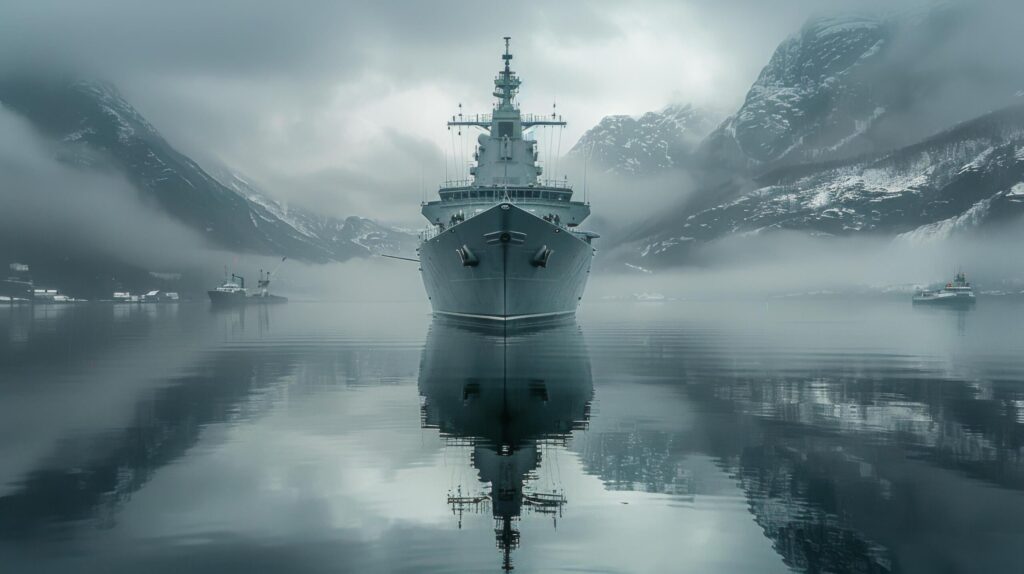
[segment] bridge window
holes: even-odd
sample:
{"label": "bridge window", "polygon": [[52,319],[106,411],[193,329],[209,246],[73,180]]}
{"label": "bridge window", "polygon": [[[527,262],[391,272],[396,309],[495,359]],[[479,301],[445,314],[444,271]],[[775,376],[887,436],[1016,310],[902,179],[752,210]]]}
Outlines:
{"label": "bridge window", "polygon": [[498,134],[497,134],[499,138],[507,137],[512,138],[513,136],[513,122],[509,121],[503,121],[498,123]]}

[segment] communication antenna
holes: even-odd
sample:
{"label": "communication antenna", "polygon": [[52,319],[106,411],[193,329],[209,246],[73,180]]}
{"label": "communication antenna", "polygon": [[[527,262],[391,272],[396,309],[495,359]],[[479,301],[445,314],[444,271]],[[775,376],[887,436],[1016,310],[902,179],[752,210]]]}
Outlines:
{"label": "communication antenna", "polygon": [[461,102],[457,103],[458,109],[457,117],[460,124],[457,129],[456,134],[458,137],[458,146],[453,148],[453,155],[457,153],[457,163],[455,164],[456,176],[460,180],[464,172],[464,140],[462,136],[461,122],[463,121],[463,107]]}
{"label": "communication antenna", "polygon": [[[450,140],[450,148],[452,159],[452,167],[453,171],[457,173],[457,164],[455,139],[455,135],[449,126]],[[449,181],[446,169],[446,175],[445,180],[447,186]],[[456,116],[453,114],[453,123],[455,120]],[[446,163],[446,167],[447,169],[447,161]]]}
{"label": "communication antenna", "polygon": [[[557,168],[554,153],[554,141],[553,130],[545,130],[548,136],[547,147],[548,162],[546,167],[550,169],[552,173],[549,174],[549,179],[551,179],[557,183]],[[552,120],[555,120],[557,116],[557,102],[553,97],[552,112]]]}
{"label": "communication antenna", "polygon": [[278,270],[286,259],[287,259],[287,256],[283,256],[281,260],[280,260],[272,271],[268,271],[267,274],[268,280],[271,273],[276,274]]}
{"label": "communication antenna", "polygon": [[[589,148],[585,156],[585,174],[586,176],[589,160],[592,156],[593,150],[596,145],[596,141],[591,141]],[[588,187],[585,182],[584,189],[584,200],[586,203],[587,199]]]}
{"label": "communication antenna", "polygon": [[[583,181],[584,203],[586,203],[587,199],[587,179],[588,171],[589,155],[590,149],[588,152],[584,154],[584,164]],[[591,147],[592,150],[592,144]]]}
{"label": "communication antenna", "polygon": [[560,168],[561,162],[561,158],[560,151],[562,135],[564,126],[558,126],[557,149],[555,159],[556,165],[556,169]]}

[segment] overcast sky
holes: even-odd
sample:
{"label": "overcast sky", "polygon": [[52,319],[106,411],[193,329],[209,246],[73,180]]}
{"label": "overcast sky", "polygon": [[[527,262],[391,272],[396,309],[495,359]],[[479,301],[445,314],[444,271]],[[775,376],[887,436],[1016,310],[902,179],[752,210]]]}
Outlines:
{"label": "overcast sky", "polygon": [[513,37],[514,66],[524,81],[520,99],[524,111],[549,112],[554,99],[570,124],[562,138],[561,153],[604,115],[640,113],[683,101],[733,112],[777,44],[811,15],[874,8],[868,1],[816,0],[739,0],[540,2],[473,1],[263,2],[248,0],[90,0],[0,0],[0,70],[27,65],[69,70],[76,75],[109,79],[174,145],[198,158],[215,157],[263,185],[273,195],[338,215],[360,214],[402,223],[415,223],[422,185],[432,191],[444,174],[444,153],[452,148],[444,123],[461,101],[468,112],[489,112],[493,76],[501,64],[502,36]]}

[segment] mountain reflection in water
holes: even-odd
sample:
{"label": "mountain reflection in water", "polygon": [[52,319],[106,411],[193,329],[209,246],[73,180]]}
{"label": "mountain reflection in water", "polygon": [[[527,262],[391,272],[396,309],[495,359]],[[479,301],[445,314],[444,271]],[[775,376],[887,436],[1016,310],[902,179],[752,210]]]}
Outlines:
{"label": "mountain reflection in water", "polygon": [[610,572],[1020,572],[1024,566],[1024,359],[1024,303],[990,298],[971,310],[912,309],[905,301],[884,300],[613,304],[585,307],[578,321],[505,332],[431,320],[421,305],[305,304],[211,312],[203,305],[0,308],[0,571],[63,572],[375,572],[596,570]]}

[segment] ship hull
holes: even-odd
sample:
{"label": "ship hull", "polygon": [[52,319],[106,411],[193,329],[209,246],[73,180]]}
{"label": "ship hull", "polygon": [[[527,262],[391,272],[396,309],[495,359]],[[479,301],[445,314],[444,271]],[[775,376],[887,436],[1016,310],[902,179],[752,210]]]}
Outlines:
{"label": "ship hull", "polygon": [[[420,246],[420,263],[423,282],[435,314],[487,321],[533,320],[575,313],[583,294],[591,266],[593,248],[584,239],[512,204],[497,205],[448,229]],[[551,251],[547,259],[540,255],[545,249]]]}
{"label": "ship hull", "polygon": [[969,307],[974,305],[977,298],[973,295],[951,294],[943,294],[934,296],[914,296],[911,302],[915,305],[926,305],[956,307]]}
{"label": "ship hull", "polygon": [[247,300],[249,303],[264,304],[276,304],[287,303],[289,300],[285,297],[267,293],[268,294],[257,294],[249,296]]}
{"label": "ship hull", "polygon": [[246,293],[241,291],[235,292],[227,292],[212,290],[208,291],[208,295],[212,304],[218,306],[225,306],[244,305],[246,302]]}

